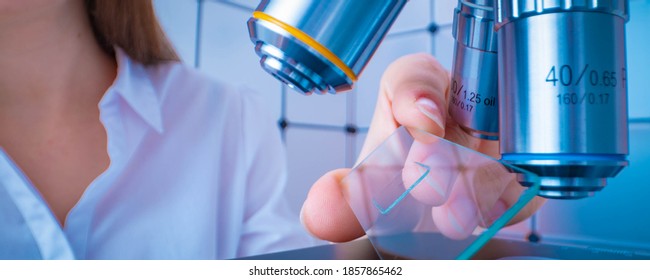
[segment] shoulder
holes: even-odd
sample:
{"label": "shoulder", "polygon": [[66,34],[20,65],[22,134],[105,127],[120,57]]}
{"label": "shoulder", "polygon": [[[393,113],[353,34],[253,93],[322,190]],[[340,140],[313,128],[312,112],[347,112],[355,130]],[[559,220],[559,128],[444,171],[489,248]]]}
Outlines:
{"label": "shoulder", "polygon": [[147,73],[158,99],[162,105],[169,102],[200,102],[194,106],[205,105],[224,107],[224,109],[231,108],[230,103],[237,102],[242,98],[242,94],[237,90],[225,83],[210,77],[196,69],[180,62],[168,62],[152,66],[145,67]]}
{"label": "shoulder", "polygon": [[190,113],[194,115],[201,113],[207,114],[211,118],[223,117],[238,118],[249,106],[254,106],[256,94],[238,89],[227,83],[219,80],[181,62],[169,62],[145,67],[149,79],[163,111],[172,114]]}
{"label": "shoulder", "polygon": [[205,129],[216,128],[230,134],[244,137],[243,142],[247,145],[251,145],[262,137],[271,130],[276,128],[275,121],[271,116],[270,109],[264,102],[259,93],[241,88],[237,88],[211,77],[196,69],[180,62],[169,62],[152,66],[144,67],[160,105],[164,124],[168,126],[181,122],[187,125],[200,125]]}

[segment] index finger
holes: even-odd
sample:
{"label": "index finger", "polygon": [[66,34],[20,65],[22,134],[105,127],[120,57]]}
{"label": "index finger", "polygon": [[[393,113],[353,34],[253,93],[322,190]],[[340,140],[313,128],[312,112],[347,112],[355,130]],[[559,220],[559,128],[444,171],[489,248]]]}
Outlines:
{"label": "index finger", "polygon": [[417,132],[422,131],[444,138],[447,112],[447,98],[449,86],[449,74],[432,55],[421,53],[404,56],[392,63],[386,70],[381,80],[379,96],[369,132],[358,159],[363,159],[400,126],[406,127],[417,140],[426,142],[427,135]]}

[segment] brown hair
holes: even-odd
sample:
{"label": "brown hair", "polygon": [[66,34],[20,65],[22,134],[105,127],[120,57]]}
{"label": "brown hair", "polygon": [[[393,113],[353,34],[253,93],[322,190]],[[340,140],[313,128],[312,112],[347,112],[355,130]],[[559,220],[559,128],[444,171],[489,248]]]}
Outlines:
{"label": "brown hair", "polygon": [[158,21],[153,8],[152,0],[85,0],[85,2],[96,37],[102,48],[109,54],[114,54],[114,46],[120,47],[133,59],[147,65],[168,61],[178,61],[179,58],[170,42],[165,35]]}

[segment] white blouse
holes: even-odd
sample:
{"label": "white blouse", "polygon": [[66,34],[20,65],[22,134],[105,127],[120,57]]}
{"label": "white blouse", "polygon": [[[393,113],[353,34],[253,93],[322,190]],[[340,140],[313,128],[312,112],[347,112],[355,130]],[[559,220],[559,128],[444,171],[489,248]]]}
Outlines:
{"label": "white blouse", "polygon": [[121,50],[117,48],[118,75],[99,103],[101,121],[107,131],[110,166],[88,186],[81,198],[67,216],[65,227],[61,227],[36,189],[9,156],[0,150],[0,259],[226,259],[312,245],[314,241],[302,228],[298,217],[292,216],[284,200],[284,185],[286,181],[285,153],[274,121],[253,94],[234,91],[205,77],[193,69],[177,62],[146,67],[132,60]]}

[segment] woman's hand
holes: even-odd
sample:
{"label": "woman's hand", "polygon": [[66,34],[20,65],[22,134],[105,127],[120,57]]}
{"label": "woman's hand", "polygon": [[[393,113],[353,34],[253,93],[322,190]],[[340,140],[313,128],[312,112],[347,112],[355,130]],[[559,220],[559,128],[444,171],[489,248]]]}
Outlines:
{"label": "woman's hand", "polygon": [[[439,136],[494,157],[498,157],[498,142],[477,139],[464,132],[447,114],[449,91],[449,75],[433,57],[427,54],[415,54],[400,58],[389,66],[382,77],[379,95],[372,122],[359,158],[363,159],[400,126],[406,127],[417,142],[427,143],[428,135],[421,132],[422,131]],[[324,175],[313,185],[303,206],[301,217],[304,225],[311,234],[322,239],[337,242],[350,241],[365,234],[343,196],[341,189],[341,180],[349,173],[350,169],[336,169]],[[483,189],[486,191],[477,194],[480,201],[482,197],[495,197],[489,191],[496,191],[501,195],[497,204],[501,206],[493,208],[491,213],[481,213],[485,217],[499,216],[515,202],[518,196],[508,195],[515,191],[520,191],[521,186],[511,178],[507,182],[500,182],[498,186]],[[544,200],[537,197],[522,210],[510,223],[515,223],[529,217],[541,206]],[[459,224],[474,228],[478,223],[476,218],[463,209],[449,209],[454,212]],[[451,202],[450,207],[464,204]],[[457,195],[449,199],[458,199]]]}

